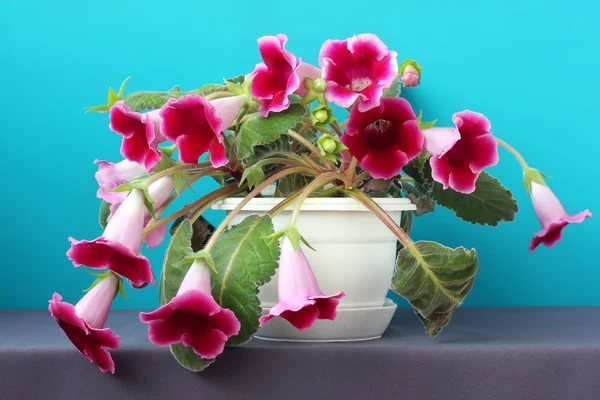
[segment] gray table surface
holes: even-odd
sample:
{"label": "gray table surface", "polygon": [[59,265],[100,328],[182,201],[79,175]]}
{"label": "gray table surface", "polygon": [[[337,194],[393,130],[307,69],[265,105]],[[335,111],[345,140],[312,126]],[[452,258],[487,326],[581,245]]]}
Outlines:
{"label": "gray table surface", "polygon": [[181,368],[166,349],[152,346],[147,339],[147,327],[139,322],[136,310],[113,311],[107,324],[121,337],[121,348],[112,352],[116,367],[116,375],[103,374],[77,352],[46,311],[0,310],[0,400],[130,399],[159,400],[176,399],[280,399],[386,399],[537,400],[600,400],[600,308],[523,308],[459,309],[448,327],[436,339],[429,339],[410,310],[399,310],[386,334],[379,340],[356,343],[288,343],[268,342],[255,339],[243,347],[227,349],[208,370],[200,373],[191,373]]}

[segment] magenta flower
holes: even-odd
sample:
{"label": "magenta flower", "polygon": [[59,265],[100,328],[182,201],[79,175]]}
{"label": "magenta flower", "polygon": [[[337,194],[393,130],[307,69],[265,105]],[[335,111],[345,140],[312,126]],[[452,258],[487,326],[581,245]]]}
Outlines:
{"label": "magenta flower", "polygon": [[322,69],[322,77],[327,83],[325,94],[327,100],[343,108],[351,107],[358,99],[358,108],[362,113],[378,106],[384,89],[391,86],[398,73],[397,53],[389,50],[377,36],[372,34],[361,34],[345,40],[327,40],[320,49],[319,64]]}
{"label": "magenta flower", "polygon": [[160,128],[161,122],[160,111],[156,110],[146,113],[140,113],[133,111],[122,101],[118,101],[111,107],[109,117],[110,123],[109,128],[123,137],[121,149],[121,154],[127,159],[144,165],[147,171],[151,171],[161,158],[162,156],[157,147],[159,143],[163,142],[165,138],[162,134]]}
{"label": "magenta flower", "polygon": [[176,99],[170,99],[161,110],[163,121],[161,127],[166,138],[176,143],[179,150],[179,159],[185,163],[197,163],[200,156],[209,151],[211,163],[215,167],[220,167],[227,164],[228,160],[222,143],[224,139],[224,133],[235,120],[241,110],[247,103],[247,97],[243,95],[218,99],[208,102],[204,96],[187,95]]}
{"label": "magenta flower", "polygon": [[107,268],[131,281],[132,286],[138,288],[143,287],[149,283],[155,284],[150,264],[147,258],[139,254],[144,224],[144,213],[145,209],[143,193],[136,189],[131,191],[125,200],[116,211],[108,223],[102,235],[92,241],[69,239],[71,246],[66,256],[72,261],[75,267],[82,265],[97,269],[102,268]]}
{"label": "magenta flower", "polygon": [[316,78],[320,73],[319,69],[308,64],[304,65],[301,60],[285,49],[285,45],[287,41],[287,35],[279,34],[275,36],[265,36],[258,39],[259,49],[264,62],[256,65],[255,70],[248,76],[255,76],[252,82],[251,95],[260,100],[259,111],[263,117],[267,117],[270,112],[280,112],[289,108],[290,104],[288,96],[294,93],[303,93],[304,88],[303,81],[305,77]]}
{"label": "magenta flower", "polygon": [[574,215],[569,215],[564,208],[557,197],[547,185],[531,181],[531,197],[535,212],[542,226],[542,230],[536,232],[530,243],[529,249],[532,253],[537,247],[541,243],[548,247],[553,247],[562,237],[562,231],[564,227],[571,223],[581,223],[584,219],[592,217],[592,213],[587,209]]}
{"label": "magenta flower", "polygon": [[430,128],[423,131],[425,149],[432,155],[430,161],[433,179],[443,185],[444,189],[450,187],[456,191],[464,193],[473,193],[477,179],[484,168],[496,165],[499,160],[497,142],[490,131],[491,125],[488,119],[482,114],[466,110],[454,114],[452,119],[457,128]]}
{"label": "magenta flower", "polygon": [[62,297],[56,292],[49,302],[49,310],[51,314],[57,321],[61,329],[80,352],[85,357],[91,362],[96,364],[102,372],[110,372],[114,374],[115,368],[111,355],[105,348],[118,349],[120,342],[120,337],[114,334],[110,328],[103,328],[117,290],[118,278],[111,274],[94,286],[75,306],[61,301]]}
{"label": "magenta flower", "polygon": [[263,324],[275,317],[284,318],[300,331],[311,327],[317,319],[334,320],[337,314],[336,309],[339,303],[339,299],[346,295],[341,291],[334,295],[326,295],[321,292],[313,272],[301,248],[295,251],[289,239],[285,236],[282,241],[281,255],[278,272],[278,303],[270,310],[269,314],[260,318],[260,323]]}
{"label": "magenta flower", "polygon": [[130,180],[146,174],[146,168],[142,165],[135,162],[125,159],[117,163],[114,163],[102,160],[95,160],[94,164],[99,164],[98,171],[94,174],[99,186],[97,193],[97,197],[102,199],[111,204],[122,203],[127,196],[127,192],[111,192],[111,190],[125,183]]}
{"label": "magenta flower", "polygon": [[399,174],[402,168],[412,159],[421,154],[423,145],[423,137],[418,125],[417,119],[408,101],[401,98],[382,98],[379,106],[362,113],[359,108],[353,108],[350,113],[347,127],[340,140],[348,147],[350,154],[358,159],[360,166],[375,178],[388,179]]}
{"label": "magenta flower", "polygon": [[167,304],[150,313],[140,313],[140,321],[149,324],[148,333],[150,342],[159,346],[166,346],[179,343],[192,348],[197,355],[206,359],[214,358],[223,352],[225,344],[229,337],[237,335],[241,328],[240,323],[231,310],[222,308],[214,299],[211,294],[210,273],[209,269],[205,262],[199,259],[194,261],[184,278],[176,296]]}

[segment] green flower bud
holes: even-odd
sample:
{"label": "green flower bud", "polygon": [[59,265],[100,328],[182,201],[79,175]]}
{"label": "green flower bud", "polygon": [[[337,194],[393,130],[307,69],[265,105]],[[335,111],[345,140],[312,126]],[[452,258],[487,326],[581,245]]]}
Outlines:
{"label": "green flower bud", "polygon": [[337,146],[335,141],[332,137],[324,136],[324,140],[321,141],[321,146],[325,152],[330,153],[334,152]]}

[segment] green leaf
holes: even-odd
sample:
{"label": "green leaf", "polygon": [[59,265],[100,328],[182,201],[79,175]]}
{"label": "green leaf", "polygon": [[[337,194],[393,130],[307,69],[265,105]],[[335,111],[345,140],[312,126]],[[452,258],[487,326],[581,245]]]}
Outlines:
{"label": "green leaf", "polygon": [[178,172],[172,175],[174,189],[177,194],[180,194],[183,189],[185,182],[189,180],[189,174],[186,172]]}
{"label": "green leaf", "polygon": [[226,80],[225,79],[225,83],[227,87],[231,92],[237,96],[242,95],[243,93],[243,88],[240,86],[230,81]]}
{"label": "green leaf", "polygon": [[402,182],[402,188],[406,194],[406,197],[411,200],[412,203],[416,205],[417,209],[413,212],[416,216],[420,216],[426,213],[434,211],[435,207],[435,202],[429,197],[425,195],[420,192],[411,184],[406,182]]}
{"label": "green leaf", "polygon": [[287,175],[278,181],[277,186],[276,193],[276,197],[285,197],[294,192],[306,186],[312,179],[307,176],[302,174],[297,173],[295,174]]}
{"label": "green leaf", "polygon": [[120,97],[118,93],[111,87],[109,87],[108,92],[108,104],[113,104],[120,100]]}
{"label": "green leaf", "polygon": [[438,204],[454,211],[458,217],[468,222],[477,224],[495,226],[502,221],[508,222],[514,221],[518,208],[517,201],[513,198],[512,193],[501,184],[497,179],[485,172],[481,173],[476,183],[475,192],[468,194],[460,193],[450,189],[444,189],[440,183],[434,182],[431,176],[431,165],[420,156],[405,166],[404,171],[415,180],[415,188],[423,194],[432,198]]}
{"label": "green leaf", "polygon": [[99,221],[100,225],[103,229],[107,227],[106,226],[108,222],[107,220],[110,214],[110,203],[106,202],[107,201],[102,200],[99,213]]}
{"label": "green leaf", "polygon": [[241,329],[239,334],[228,341],[228,345],[240,345],[247,342],[259,328],[259,317],[261,313],[261,307],[257,296],[259,287],[270,280],[277,268],[280,252],[278,243],[269,244],[265,238],[273,233],[273,225],[271,219],[268,215],[263,216],[251,215],[243,220],[240,224],[231,227],[220,236],[211,252],[215,265],[217,274],[213,274],[213,285],[212,292],[215,299],[222,307],[232,310],[241,323]]}
{"label": "green leaf", "polygon": [[248,180],[248,189],[252,189],[265,181],[265,175],[261,166],[259,165],[254,165],[245,169],[240,181],[240,185],[244,183],[244,181]]}
{"label": "green leaf", "polygon": [[167,92],[153,91],[142,91],[134,92],[124,96],[123,100],[128,107],[134,111],[152,110],[161,108],[170,98],[177,98],[185,94],[185,93],[180,90],[172,90]]}
{"label": "green leaf", "polygon": [[437,119],[427,122],[422,122],[422,111],[421,109],[417,119],[419,127],[422,130],[431,128],[437,123]]}
{"label": "green leaf", "polygon": [[478,266],[478,256],[474,249],[469,251],[462,247],[455,249],[449,248],[434,242],[421,241],[414,244],[421,254],[418,258],[413,257],[406,248],[401,249],[398,254],[395,273],[392,279],[391,289],[409,301],[423,322],[428,333],[432,337],[436,336],[450,320],[452,313],[462,302],[473,286]]}
{"label": "green leaf", "polygon": [[255,146],[262,145],[273,141],[300,122],[306,111],[304,107],[298,104],[292,104],[288,109],[280,113],[272,113],[266,118],[256,115],[247,120],[242,126],[240,130],[236,141],[237,147],[237,156],[240,160],[245,159],[251,156]]}
{"label": "green leaf", "polygon": [[399,97],[401,93],[401,78],[402,77],[398,76],[393,80],[391,87],[387,89],[385,89],[383,93],[383,97]]}
{"label": "green leaf", "polygon": [[174,358],[179,362],[179,364],[191,372],[200,372],[205,369],[215,361],[215,359],[206,359],[202,358],[195,354],[191,348],[185,346],[181,343],[168,346]]}
{"label": "green leaf", "polygon": [[243,84],[245,81],[245,76],[240,74],[241,75],[235,76],[237,77],[229,78],[225,79],[225,81],[230,82],[236,84]]}
{"label": "green leaf", "polygon": [[227,86],[219,84],[208,84],[199,88],[191,90],[186,93],[190,94],[199,95],[206,95],[211,94],[216,92],[227,91]]}
{"label": "green leaf", "polygon": [[[207,220],[200,215],[192,225],[191,247],[194,252],[197,252],[203,249],[203,248],[210,238],[215,230],[215,227]],[[178,218],[174,221],[170,229],[171,236],[175,234],[179,225],[189,217],[192,213],[188,213],[188,214]]]}
{"label": "green leaf", "polygon": [[192,263],[180,263],[185,257],[193,252],[191,247],[192,229],[192,224],[188,219],[184,219],[178,226],[172,236],[166,251],[159,287],[159,302],[161,306],[168,303],[175,296],[180,285],[191,264]]}
{"label": "green leaf", "polygon": [[[251,166],[264,159],[271,158],[279,156],[283,156],[290,151],[290,138],[286,135],[281,135],[280,137],[273,141],[263,145],[259,145],[254,147],[252,155],[245,162],[247,166]],[[268,173],[277,166],[275,165],[270,165],[265,167],[265,172]]]}
{"label": "green leaf", "polygon": [[129,77],[125,78],[125,79],[120,86],[120,87],[119,91],[118,96],[120,100],[123,96],[126,84],[131,77],[130,75]]}

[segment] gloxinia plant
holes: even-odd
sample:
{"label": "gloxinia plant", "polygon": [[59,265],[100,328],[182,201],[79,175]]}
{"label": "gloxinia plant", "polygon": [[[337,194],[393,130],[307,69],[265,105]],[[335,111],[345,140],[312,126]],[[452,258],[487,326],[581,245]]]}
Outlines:
{"label": "gloxinia plant", "polygon": [[[86,266],[100,272],[93,288],[73,307],[54,294],[49,311],[78,350],[102,370],[114,372],[114,363],[105,348],[118,348],[119,338],[104,326],[112,301],[126,279],[134,289],[156,284],[154,276],[160,276],[159,309],[139,315],[141,322],[148,324],[150,342],[160,346],[169,346],[175,358],[188,370],[198,371],[207,367],[226,347],[245,344],[268,319],[284,318],[299,330],[309,329],[318,319],[334,320],[343,293],[323,293],[304,253],[310,242],[296,227],[303,201],[310,197],[350,197],[366,206],[398,239],[398,254],[391,289],[408,300],[432,337],[441,331],[472,288],[478,267],[477,252],[463,247],[452,249],[434,242],[413,242],[409,236],[414,217],[434,210],[436,204],[447,207],[464,221],[491,226],[514,220],[518,209],[511,192],[484,170],[499,162],[498,145],[513,154],[523,167],[525,185],[543,229],[533,235],[529,249],[557,244],[566,225],[592,217],[588,210],[569,216],[538,170],[529,167],[516,150],[493,134],[490,120],[478,111],[462,110],[452,116],[453,126],[439,127],[424,121],[402,94],[402,88],[419,86],[422,68],[415,60],[398,61],[398,55],[373,34],[363,34],[342,40],[327,40],[318,53],[318,66],[308,64],[287,49],[287,37],[281,34],[258,39],[257,65],[237,77],[184,92],[178,85],[165,92],[146,91],[124,94],[125,81],[118,93],[109,88],[108,103],[88,110],[109,113],[109,129],[122,136],[121,155],[125,158],[117,162],[97,161],[98,198],[102,199],[100,223],[104,231],[95,240],[71,240],[67,255],[75,266]],[[252,215],[232,227],[230,222],[252,198],[268,195],[265,190],[274,187],[279,204],[264,215]],[[177,210],[166,212],[171,202],[202,177],[213,177],[221,186]],[[414,213],[404,213],[400,222],[393,219],[377,204],[376,197],[406,197],[418,206]],[[231,196],[244,198],[217,228],[210,225],[201,215],[214,204]],[[278,267],[279,301],[267,314],[262,316],[257,290],[271,279]],[[141,246],[154,247],[163,241],[169,223],[172,232],[162,272],[152,268]],[[290,206],[295,209],[289,226],[275,233],[271,219]]]}

